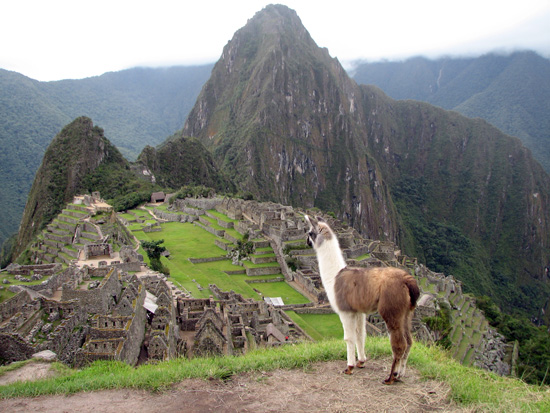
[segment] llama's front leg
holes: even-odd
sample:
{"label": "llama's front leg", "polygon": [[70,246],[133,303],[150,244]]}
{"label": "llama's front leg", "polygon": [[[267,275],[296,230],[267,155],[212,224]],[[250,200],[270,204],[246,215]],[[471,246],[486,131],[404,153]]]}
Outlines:
{"label": "llama's front leg", "polygon": [[340,316],[344,331],[344,340],[347,346],[347,367],[344,371],[345,374],[352,374],[352,371],[355,365],[355,355],[356,333],[355,318],[353,314],[341,313]]}
{"label": "llama's front leg", "polygon": [[363,313],[358,313],[356,319],[356,344],[358,359],[356,367],[360,368],[364,368],[366,360],[365,349],[366,325],[366,315]]}

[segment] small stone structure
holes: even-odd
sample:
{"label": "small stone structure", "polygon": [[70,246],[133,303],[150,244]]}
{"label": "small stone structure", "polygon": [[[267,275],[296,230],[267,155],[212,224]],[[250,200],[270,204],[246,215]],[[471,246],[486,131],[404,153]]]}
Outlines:
{"label": "small stone structure", "polygon": [[84,254],[86,260],[97,257],[107,256],[107,257],[111,258],[112,254],[112,245],[107,243],[101,243],[97,244],[88,244],[84,246]]}
{"label": "small stone structure", "polygon": [[166,197],[165,193],[163,192],[153,192],[151,196],[151,203],[161,203],[165,201]]}

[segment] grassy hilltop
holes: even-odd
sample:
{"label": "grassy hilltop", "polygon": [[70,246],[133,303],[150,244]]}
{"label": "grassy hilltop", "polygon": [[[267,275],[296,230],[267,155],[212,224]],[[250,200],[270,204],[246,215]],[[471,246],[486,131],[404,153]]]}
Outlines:
{"label": "grassy hilltop", "polygon": [[[35,382],[17,383],[0,387],[0,398],[27,397],[95,391],[105,389],[139,389],[157,392],[167,391],[176,383],[188,378],[231,380],[234,375],[250,372],[268,372],[277,369],[299,369],[305,375],[308,368],[313,363],[321,361],[345,360],[345,343],[341,340],[332,339],[319,342],[301,344],[270,349],[256,349],[245,355],[237,357],[197,358],[189,360],[181,358],[152,365],[143,365],[136,368],[118,362],[96,362],[87,368],[77,371],[59,365],[57,377]],[[419,371],[420,380],[436,380],[444,383],[451,388],[448,397],[457,407],[480,411],[550,411],[550,388],[528,385],[518,379],[504,378],[482,370],[462,366],[438,347],[430,347],[415,342],[409,360],[410,367]],[[391,350],[387,338],[367,337],[366,350],[371,363],[380,358],[389,359]],[[403,382],[390,387],[379,386],[386,390],[389,398],[396,385],[404,392],[411,379],[406,377]],[[8,371],[8,367],[0,367],[0,376]],[[361,380],[353,375],[349,380]],[[335,380],[340,372],[334,370]],[[218,392],[224,392],[222,386]]]}

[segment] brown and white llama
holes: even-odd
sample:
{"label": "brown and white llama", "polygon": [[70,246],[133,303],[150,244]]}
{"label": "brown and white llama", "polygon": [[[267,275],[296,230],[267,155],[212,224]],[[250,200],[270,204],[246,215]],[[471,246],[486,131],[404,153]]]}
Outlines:
{"label": "brown and white llama", "polygon": [[[405,271],[394,267],[376,268],[352,268],[347,266],[335,234],[326,222],[321,218],[314,219],[306,215],[305,219],[311,225],[307,237],[307,243],[316,251],[321,279],[331,305],[340,318],[344,328],[344,339],[347,344],[347,367],[344,373],[351,374],[355,366],[361,368],[365,366],[366,358],[365,353],[366,315],[377,311],[385,321],[389,333],[393,356],[390,375],[383,383],[390,384],[404,376],[408,357],[412,344],[411,324],[414,310],[420,293],[416,280]],[[355,349],[357,350],[358,361],[356,365]]]}

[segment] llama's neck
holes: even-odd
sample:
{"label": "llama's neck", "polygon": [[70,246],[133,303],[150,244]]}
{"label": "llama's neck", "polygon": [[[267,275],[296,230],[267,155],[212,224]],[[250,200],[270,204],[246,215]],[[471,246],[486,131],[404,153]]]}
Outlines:
{"label": "llama's neck", "polygon": [[325,241],[316,251],[321,279],[329,300],[333,304],[334,302],[334,283],[336,275],[347,265],[345,261],[337,239],[336,238],[330,241]]}

